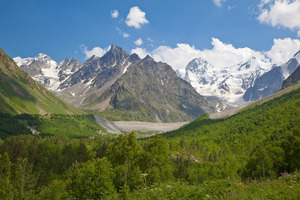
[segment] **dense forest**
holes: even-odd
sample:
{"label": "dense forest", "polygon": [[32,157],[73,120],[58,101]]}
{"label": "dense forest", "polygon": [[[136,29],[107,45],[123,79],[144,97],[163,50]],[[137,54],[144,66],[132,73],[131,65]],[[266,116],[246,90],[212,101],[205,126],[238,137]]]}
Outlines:
{"label": "dense forest", "polygon": [[[299,199],[300,195],[299,171],[300,161],[300,88],[261,105],[246,109],[232,117],[220,120],[211,120],[206,113],[194,121],[175,131],[141,140],[137,140],[135,131],[129,134],[106,138],[100,137],[92,137],[91,133],[101,130],[95,124],[83,123],[88,116],[70,116],[66,118],[62,115],[45,116],[33,115],[1,115],[0,166],[0,198],[5,199],[216,199]],[[38,134],[33,135],[29,127],[37,127]],[[66,129],[55,129],[55,124]],[[44,123],[48,128],[42,128]],[[85,133],[80,137],[80,132]],[[66,134],[60,134],[59,130]],[[71,124],[76,127],[71,128]]]}

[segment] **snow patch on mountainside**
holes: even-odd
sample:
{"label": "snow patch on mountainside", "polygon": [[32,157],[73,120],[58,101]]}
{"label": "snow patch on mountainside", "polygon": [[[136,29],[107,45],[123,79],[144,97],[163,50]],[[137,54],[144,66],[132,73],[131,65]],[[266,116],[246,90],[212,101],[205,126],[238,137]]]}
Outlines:
{"label": "snow patch on mountainside", "polygon": [[[130,65],[131,65],[130,61],[127,66],[125,66],[123,73],[124,75],[125,73]],[[125,61],[124,60],[124,62],[125,62]]]}

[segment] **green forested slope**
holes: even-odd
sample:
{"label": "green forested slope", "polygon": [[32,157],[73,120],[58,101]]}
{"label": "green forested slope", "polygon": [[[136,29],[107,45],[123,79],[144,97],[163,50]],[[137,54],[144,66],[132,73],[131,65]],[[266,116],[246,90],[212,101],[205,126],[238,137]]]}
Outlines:
{"label": "green forested slope", "polygon": [[[186,151],[206,161],[213,163],[217,163],[224,169],[220,170],[215,166],[215,175],[221,177],[226,165],[230,167],[230,172],[232,175],[246,177],[260,177],[271,176],[275,177],[285,170],[292,171],[299,169],[300,165],[299,159],[300,157],[300,88],[259,106],[251,107],[229,118],[220,120],[210,120],[207,115],[203,115],[196,120],[175,131],[164,134],[173,146],[176,151]],[[222,157],[227,159],[221,159]]]}
{"label": "green forested slope", "polygon": [[10,57],[0,48],[0,112],[4,113],[17,114],[25,113],[36,114],[54,113],[61,114],[81,114],[84,113],[73,106],[66,103],[61,100],[53,94],[47,90],[35,81],[26,73],[18,67]]}

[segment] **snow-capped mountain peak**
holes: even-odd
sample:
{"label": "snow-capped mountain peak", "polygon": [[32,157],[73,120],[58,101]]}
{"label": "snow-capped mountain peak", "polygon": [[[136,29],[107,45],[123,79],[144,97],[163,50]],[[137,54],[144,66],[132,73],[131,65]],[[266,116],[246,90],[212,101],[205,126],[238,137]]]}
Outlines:
{"label": "snow-capped mountain peak", "polygon": [[43,53],[39,53],[36,57],[32,58],[24,58],[18,57],[14,58],[14,60],[18,66],[22,68],[25,71],[32,77],[41,84],[48,88],[50,90],[56,90],[60,83],[73,73],[75,71],[83,65],[79,62],[79,61],[67,58],[65,59],[61,62],[59,64],[50,57],[47,55]]}
{"label": "snow-capped mountain peak", "polygon": [[16,57],[12,59],[15,61],[18,66],[24,65],[32,61],[34,59],[32,58],[26,58]]}
{"label": "snow-capped mountain peak", "polygon": [[49,56],[43,53],[40,53],[34,58],[39,59],[49,59],[50,58],[51,59]]}
{"label": "snow-capped mountain peak", "polygon": [[184,79],[190,82],[193,87],[201,94],[205,96],[214,96],[228,103],[239,104],[244,103],[242,97],[246,89],[253,85],[257,77],[266,72],[270,68],[269,64],[259,60],[255,57],[252,57],[245,62],[244,62],[231,66],[219,67],[215,67],[205,60],[201,58],[194,59],[187,65],[184,74],[181,69],[176,72]]}
{"label": "snow-capped mountain peak", "polygon": [[211,65],[205,60],[201,58],[195,58],[197,59],[193,59],[190,63],[189,62],[186,68],[188,70],[192,72],[202,73],[206,72],[209,68],[213,68],[213,66]]}

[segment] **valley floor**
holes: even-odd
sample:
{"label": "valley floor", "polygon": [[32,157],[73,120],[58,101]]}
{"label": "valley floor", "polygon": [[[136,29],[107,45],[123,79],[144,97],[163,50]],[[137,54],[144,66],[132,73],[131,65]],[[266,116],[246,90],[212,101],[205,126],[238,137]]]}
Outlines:
{"label": "valley floor", "polygon": [[110,121],[106,120],[100,116],[94,115],[96,120],[100,125],[104,127],[111,133],[115,133],[119,134],[123,132],[130,132],[136,130],[134,131],[143,132],[161,132],[159,133],[175,130],[188,123],[188,122],[165,123],[153,123],[149,122],[131,121]]}

